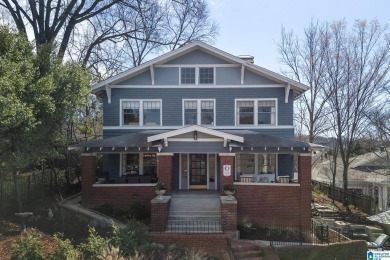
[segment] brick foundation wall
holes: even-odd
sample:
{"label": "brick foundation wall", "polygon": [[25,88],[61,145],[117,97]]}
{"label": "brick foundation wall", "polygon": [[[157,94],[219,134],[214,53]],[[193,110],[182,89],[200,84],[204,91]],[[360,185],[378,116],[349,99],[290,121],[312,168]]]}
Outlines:
{"label": "brick foundation wall", "polygon": [[217,257],[221,259],[225,258],[228,247],[228,239],[232,237],[232,234],[226,233],[228,234],[183,234],[167,233],[149,232],[148,236],[150,240],[156,243],[165,244],[176,244],[178,247],[191,249],[196,252],[199,251],[206,253],[207,255]]}
{"label": "brick foundation wall", "polygon": [[167,193],[165,194],[171,194],[172,188],[172,165],[173,155],[159,155],[159,159],[158,161],[159,165],[158,170],[159,171],[158,176],[158,181],[165,184],[167,188]]}
{"label": "brick foundation wall", "polygon": [[[115,185],[103,187],[92,187],[93,194],[92,199],[86,202],[93,205],[109,204],[117,207],[130,207],[133,202],[139,202],[146,206],[150,210],[150,202],[156,195],[154,191],[152,190],[153,186],[146,184],[149,186],[125,186]],[[84,205],[84,196],[82,196],[82,202]]]}
{"label": "brick foundation wall", "polygon": [[300,226],[298,225],[309,226],[311,223],[311,155],[298,156],[298,176],[300,185],[288,184],[271,184],[267,185],[245,184],[236,184],[237,189],[235,196],[237,204],[238,223],[245,223],[251,222],[260,225],[289,225]]}
{"label": "brick foundation wall", "polygon": [[[234,179],[234,162],[235,156],[233,155],[229,156],[224,155],[220,156],[220,194],[223,195],[224,195],[223,190],[223,186],[226,184],[232,184]],[[229,176],[224,176],[223,173],[223,166],[225,165],[230,165],[231,167],[231,175]]]}
{"label": "brick foundation wall", "polygon": [[236,186],[237,190],[235,194],[237,201],[238,223],[247,223],[251,222],[260,225],[300,225],[301,218],[300,205],[301,201],[300,192],[300,186],[287,186],[289,185],[281,186],[276,184],[264,185],[243,185],[237,184]]}
{"label": "brick foundation wall", "polygon": [[159,231],[161,232],[166,230],[166,228],[168,220],[171,198],[170,196],[164,196],[162,200],[155,198],[151,201],[151,220],[150,229],[153,231]]}

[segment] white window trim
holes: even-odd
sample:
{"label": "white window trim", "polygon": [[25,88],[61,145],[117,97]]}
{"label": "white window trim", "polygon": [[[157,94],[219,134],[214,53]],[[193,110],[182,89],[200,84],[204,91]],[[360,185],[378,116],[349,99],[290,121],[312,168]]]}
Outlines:
{"label": "white window trim", "polygon": [[[234,117],[235,119],[235,126],[278,126],[278,99],[276,98],[259,98],[255,99],[247,98],[238,98],[240,99],[235,99]],[[275,103],[275,124],[258,124],[258,102],[260,101],[274,101]],[[253,101],[254,103],[254,124],[246,124],[248,125],[242,124],[238,124],[237,106],[237,102],[239,102],[240,101]]]}
{"label": "white window trim", "polygon": [[[182,66],[184,65],[179,66],[179,85],[188,86],[199,86],[197,85],[204,86],[211,86],[216,85],[216,68],[215,66],[211,66],[204,64],[206,65],[192,65]],[[181,69],[184,68],[195,68],[195,84],[181,83]],[[199,70],[201,68],[213,68],[213,83],[204,84],[200,84],[200,79]]]}
{"label": "white window trim", "polygon": [[[139,124],[138,126],[134,125],[133,127],[141,127],[145,126],[144,124],[143,119],[143,102],[153,101],[156,102],[160,102],[160,125],[155,125],[159,127],[163,125],[162,118],[162,99],[120,99],[120,122],[120,126],[129,126],[123,124],[123,110],[122,106],[123,102],[131,101],[135,101],[140,103],[139,114],[140,115]],[[148,127],[148,125],[147,124],[146,127]]]}
{"label": "white window trim", "polygon": [[[275,154],[275,171],[277,178],[279,175],[278,166],[279,154],[271,153],[260,153],[263,154],[268,154],[270,155]],[[254,153],[255,171],[254,175],[259,175],[259,170],[258,172],[259,167],[258,162],[258,157],[259,153]],[[237,156],[235,156],[235,177],[239,182],[239,176],[237,172]],[[252,153],[247,153],[249,154],[254,154]],[[242,153],[245,154],[247,154],[246,153]]]}
{"label": "white window trim", "polygon": [[206,126],[216,126],[216,99],[182,99],[182,124],[183,126],[187,126],[185,123],[185,107],[184,105],[186,101],[196,101],[197,103],[197,125],[201,125],[201,102],[204,101],[213,101],[214,107],[214,121],[212,125],[203,125]]}

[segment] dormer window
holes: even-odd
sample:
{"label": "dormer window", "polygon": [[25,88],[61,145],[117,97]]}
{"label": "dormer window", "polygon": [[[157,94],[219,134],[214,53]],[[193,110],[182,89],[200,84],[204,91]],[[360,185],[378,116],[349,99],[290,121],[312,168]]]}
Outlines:
{"label": "dormer window", "polygon": [[184,67],[180,68],[180,84],[185,85],[214,84],[215,82],[215,68],[213,67]]}

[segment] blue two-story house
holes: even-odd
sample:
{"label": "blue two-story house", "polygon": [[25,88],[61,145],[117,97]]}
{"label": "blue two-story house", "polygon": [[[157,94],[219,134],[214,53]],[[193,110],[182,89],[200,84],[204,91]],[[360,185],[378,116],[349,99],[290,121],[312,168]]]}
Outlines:
{"label": "blue two-story house", "polygon": [[[294,141],[293,102],[309,87],[254,64],[251,56],[235,56],[203,43],[194,42],[92,86],[91,90],[103,104],[103,140],[71,146],[83,151],[82,195],[85,203],[107,203],[124,207],[137,200],[149,205],[151,199],[155,196],[151,188],[157,181],[166,183],[169,195],[176,190],[221,190],[225,183],[235,183],[236,190],[238,222],[248,220],[260,223],[272,221],[279,224],[310,224],[310,192],[311,144]],[[103,179],[96,178],[95,155],[103,155]],[[258,210],[266,210],[266,214],[259,214]],[[294,165],[294,157],[298,164],[298,170]]]}

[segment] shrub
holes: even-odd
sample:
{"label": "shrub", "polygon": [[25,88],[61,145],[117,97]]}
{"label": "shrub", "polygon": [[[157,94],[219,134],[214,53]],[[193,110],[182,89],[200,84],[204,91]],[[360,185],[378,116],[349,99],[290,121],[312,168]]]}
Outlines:
{"label": "shrub", "polygon": [[136,249],[146,246],[148,243],[146,236],[147,227],[143,223],[136,220],[132,219],[127,224],[126,228],[120,230],[117,226],[113,226],[113,232],[114,234],[112,242],[114,246],[118,247],[124,256],[129,256],[134,253]]}
{"label": "shrub", "polygon": [[130,213],[131,216],[137,220],[143,220],[149,217],[149,213],[150,215],[148,208],[143,204],[139,202],[135,202],[131,204],[129,213]]}
{"label": "shrub", "polygon": [[148,246],[136,251],[130,259],[133,260],[142,260],[146,259],[153,260],[160,260],[189,259],[194,260],[213,259],[207,256],[201,252],[196,252],[186,249],[179,248],[174,245],[165,246],[161,244],[152,243]]}
{"label": "shrub", "polygon": [[113,245],[108,245],[103,249],[101,255],[100,253],[99,259],[106,260],[126,260],[126,258],[124,258],[120,252],[120,249],[117,247],[111,246]]}
{"label": "shrub", "polygon": [[34,229],[29,229],[23,234],[21,238],[14,246],[14,254],[12,258],[13,259],[23,259],[36,260],[40,260],[45,258],[44,250],[42,240],[42,236]]}
{"label": "shrub", "polygon": [[99,236],[94,228],[90,227],[89,230],[89,235],[86,242],[84,243],[79,244],[78,248],[81,252],[83,256],[84,259],[99,259],[99,257],[102,253],[104,248],[106,248],[108,245],[109,240],[100,236]]}
{"label": "shrub", "polygon": [[61,234],[55,234],[54,237],[55,242],[57,246],[57,248],[53,254],[51,258],[53,260],[72,260],[79,259],[80,255],[80,252],[74,247],[69,239],[63,239],[63,235]]}

